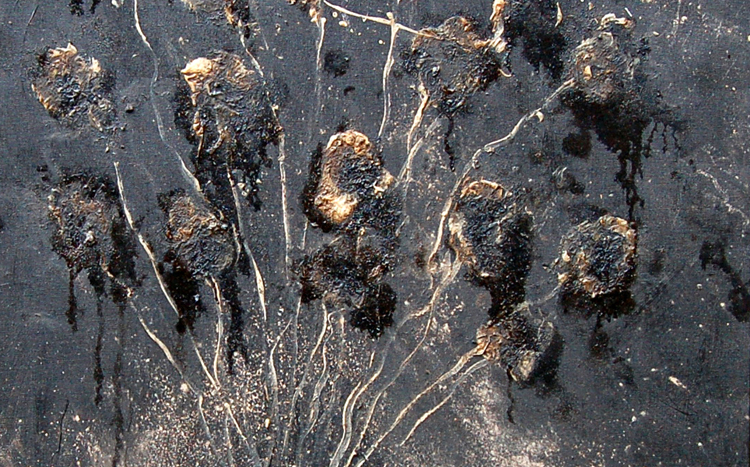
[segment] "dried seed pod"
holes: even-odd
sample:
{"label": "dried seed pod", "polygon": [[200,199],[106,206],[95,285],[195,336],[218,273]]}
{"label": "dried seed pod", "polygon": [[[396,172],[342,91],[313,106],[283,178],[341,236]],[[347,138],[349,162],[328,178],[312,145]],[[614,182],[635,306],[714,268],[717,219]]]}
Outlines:
{"label": "dried seed pod", "polygon": [[160,197],[160,204],[166,216],[165,235],[170,245],[173,259],[193,275],[198,276],[218,275],[227,270],[234,264],[236,255],[235,242],[230,226],[209,208],[197,203],[183,191],[179,190]]}
{"label": "dried seed pod", "polygon": [[69,44],[64,48],[50,48],[38,57],[39,68],[34,72],[32,88],[41,104],[45,107],[51,116],[65,124],[80,129],[87,123],[99,131],[106,132],[114,130],[116,122],[115,110],[110,96],[111,76],[103,71],[98,60],[94,58],[87,60],[79,54],[75,46]]}
{"label": "dried seed pod", "polygon": [[373,152],[372,145],[366,135],[353,130],[349,130],[332,136],[323,152],[313,159],[309,181],[303,199],[305,210],[311,221],[320,224],[325,230],[342,225],[354,219],[354,224],[375,226],[377,224],[389,225],[391,220],[380,218],[392,215],[388,191],[396,179],[382,166],[380,155]]}
{"label": "dried seed pod", "polygon": [[584,222],[574,227],[562,241],[560,258],[557,263],[561,271],[557,277],[565,293],[585,295],[593,298],[627,290],[635,279],[636,259],[636,232],[626,220],[609,215],[605,215],[593,222]]}
{"label": "dried seed pod", "polygon": [[502,74],[501,65],[502,59],[496,48],[497,44],[491,39],[485,39],[476,33],[474,24],[466,18],[456,16],[448,19],[437,28],[424,28],[412,43],[411,50],[405,55],[406,69],[417,74],[425,87],[434,103],[443,114],[451,115],[464,105],[465,101],[471,94],[485,89]]}
{"label": "dried seed pod", "polygon": [[548,321],[537,322],[529,318],[522,311],[519,310],[499,321],[490,321],[479,328],[476,335],[477,353],[489,361],[501,365],[506,368],[513,379],[518,382],[526,384],[531,383],[537,378],[552,372],[556,366],[558,358],[562,349],[562,340],[552,323]]}
{"label": "dried seed pod", "polygon": [[496,183],[485,180],[473,181],[467,179],[458,195],[448,221],[449,235],[448,242],[460,261],[468,266],[468,278],[478,285],[487,287],[493,295],[493,306],[492,315],[498,315],[508,311],[515,305],[523,301],[525,281],[531,266],[532,216],[520,204],[515,196]]}

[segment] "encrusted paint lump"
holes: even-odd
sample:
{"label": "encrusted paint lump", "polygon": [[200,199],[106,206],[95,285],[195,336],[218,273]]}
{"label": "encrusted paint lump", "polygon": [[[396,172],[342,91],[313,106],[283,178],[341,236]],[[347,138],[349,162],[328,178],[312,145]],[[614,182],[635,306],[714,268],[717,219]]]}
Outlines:
{"label": "encrusted paint lump", "polygon": [[594,298],[627,290],[634,281],[637,256],[636,246],[637,234],[633,227],[624,219],[607,214],[592,222],[586,221],[572,228],[568,235],[563,239],[558,264],[560,270],[558,281],[564,293],[585,295]]}
{"label": "encrusted paint lump", "polygon": [[87,59],[80,55],[77,48],[70,44],[63,48],[50,48],[38,56],[38,67],[33,73],[32,89],[40,102],[53,118],[72,128],[81,129],[87,124],[101,132],[113,132],[116,126],[116,115],[111,96],[112,76],[103,70],[98,60],[94,58]]}

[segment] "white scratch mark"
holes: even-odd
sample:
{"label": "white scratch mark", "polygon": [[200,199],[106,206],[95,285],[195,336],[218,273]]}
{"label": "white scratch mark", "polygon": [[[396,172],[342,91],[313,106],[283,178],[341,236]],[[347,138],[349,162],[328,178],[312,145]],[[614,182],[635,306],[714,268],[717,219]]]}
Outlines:
{"label": "white scratch mark", "polygon": [[143,31],[141,25],[138,10],[138,0],[134,0],[134,16],[136,29],[146,47],[147,47],[152,57],[154,70],[149,89],[149,97],[155,115],[159,136],[162,141],[176,156],[180,164],[183,175],[191,185],[198,193],[202,193],[200,183],[189,169],[180,154],[168,143],[165,135],[163,121],[157,106],[154,88],[159,76],[159,68],[158,59],[155,52]]}
{"label": "white scratch mark", "polygon": [[420,425],[428,418],[440,409],[444,405],[448,402],[453,395],[460,384],[462,382],[469,376],[476,371],[487,366],[489,361],[483,359],[475,363],[454,382],[447,396],[434,407],[423,414],[415,423],[407,435],[399,444],[399,446],[403,446],[411,437]]}
{"label": "white scratch mark", "polygon": [[722,188],[717,178],[713,175],[699,168],[696,172],[701,175],[709,179],[712,183],[714,187],[721,195],[720,200],[730,214],[739,214],[743,221],[743,225],[746,226],[750,225],[750,218],[741,210],[737,208],[732,204],[731,204],[729,196],[726,190]]}

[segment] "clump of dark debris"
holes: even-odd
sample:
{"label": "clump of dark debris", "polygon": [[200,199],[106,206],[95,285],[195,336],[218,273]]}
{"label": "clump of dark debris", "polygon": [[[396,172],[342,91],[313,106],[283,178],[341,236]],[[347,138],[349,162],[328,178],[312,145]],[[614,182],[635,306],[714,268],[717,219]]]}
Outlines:
{"label": "clump of dark debris", "polygon": [[637,257],[636,246],[637,235],[635,230],[626,220],[607,214],[593,222],[585,221],[574,227],[562,241],[560,258],[557,263],[561,271],[557,277],[564,294],[588,296],[593,299],[599,297],[626,291],[634,281]]}
{"label": "clump of dark debris", "polygon": [[312,255],[305,257],[298,263],[303,302],[321,299],[333,302],[350,310],[350,321],[353,326],[366,330],[375,338],[391,325],[397,297],[391,287],[383,282],[383,277],[395,266],[395,252],[397,245],[396,231],[400,217],[400,201],[391,188],[395,179],[382,165],[381,156],[375,152],[367,136],[352,129],[332,136],[326,148],[316,152],[311,161],[308,182],[302,196],[303,209],[311,222],[326,232],[333,231],[336,235],[333,241]]}
{"label": "clump of dark debris", "polygon": [[422,29],[412,42],[411,49],[403,54],[404,64],[406,71],[416,74],[427,91],[431,101],[442,115],[451,116],[464,107],[469,96],[478,91],[484,90],[502,75],[503,48],[498,49],[498,43],[491,38],[484,38],[477,33],[474,23],[463,17],[456,16],[448,19],[438,27]]}
{"label": "clump of dark debris", "polygon": [[196,171],[195,175],[210,201],[230,219],[235,219],[233,190],[238,190],[255,208],[259,208],[258,188],[262,166],[271,164],[265,150],[269,144],[276,144],[282,130],[277,120],[266,90],[264,82],[257,72],[247,67],[238,55],[222,52],[211,58],[198,58],[188,63],[181,72],[185,82],[178,88],[175,121],[185,132],[187,138],[194,146],[192,158]]}
{"label": "clump of dark debris", "polygon": [[322,299],[349,310],[351,326],[368,331],[372,337],[379,337],[385,329],[393,323],[393,313],[396,307],[396,295],[390,286],[383,282],[384,276],[393,266],[392,252],[380,245],[370,243],[378,238],[372,234],[364,233],[361,240],[348,235],[341,235],[311,256],[304,257],[298,264],[302,301],[308,303],[314,300]]}
{"label": "clump of dark debris", "polygon": [[134,244],[127,225],[114,183],[108,177],[80,172],[62,175],[59,183],[52,189],[48,199],[48,213],[55,229],[51,239],[53,250],[65,260],[70,273],[70,289],[68,317],[69,323],[74,330],[77,326],[76,321],[77,307],[74,292],[74,280],[82,270],[87,270],[89,282],[99,297],[106,296],[106,284],[109,280],[111,299],[117,303],[125,303],[136,280],[134,260],[135,256]]}
{"label": "clump of dark debris", "polygon": [[114,106],[111,99],[111,92],[113,84],[113,76],[103,70],[98,60],[94,58],[87,59],[81,56],[75,46],[69,44],[64,48],[50,48],[37,57],[38,68],[32,72],[32,88],[41,104],[45,107],[51,116],[68,126],[81,130],[87,124],[102,132],[113,132],[116,128],[117,120]]}
{"label": "clump of dark debris", "polygon": [[167,256],[195,275],[205,277],[221,274],[230,268],[234,263],[236,256],[235,244],[231,227],[208,207],[198,204],[182,190],[178,190],[165,195],[160,196],[160,205],[166,216],[165,234],[171,248]]}

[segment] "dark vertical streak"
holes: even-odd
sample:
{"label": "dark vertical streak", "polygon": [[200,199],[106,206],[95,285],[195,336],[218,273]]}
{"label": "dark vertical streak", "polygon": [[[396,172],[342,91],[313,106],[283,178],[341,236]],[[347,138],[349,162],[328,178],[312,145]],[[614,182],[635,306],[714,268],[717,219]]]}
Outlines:
{"label": "dark vertical streak", "polygon": [[101,358],[102,346],[105,322],[102,310],[102,301],[99,297],[97,300],[97,308],[96,310],[99,321],[95,352],[94,358],[95,362],[94,371],[94,379],[96,384],[95,391],[95,397],[94,401],[96,406],[98,407],[103,399],[102,392],[104,377]]}
{"label": "dark vertical streak", "polygon": [[59,420],[58,446],[56,451],[53,456],[53,458],[61,453],[62,442],[63,436],[63,423],[69,407],[69,400],[66,400],[65,406]]}
{"label": "dark vertical streak", "polygon": [[228,329],[226,354],[227,358],[228,373],[233,375],[234,354],[239,353],[246,363],[249,358],[248,350],[245,342],[243,333],[244,327],[244,312],[239,297],[239,289],[234,275],[230,273],[225,275],[220,281],[220,286],[230,310],[230,324]]}
{"label": "dark vertical streak", "polygon": [[77,331],[77,301],[75,295],[75,279],[77,275],[77,270],[76,272],[72,267],[69,271],[69,296],[68,300],[69,306],[68,310],[66,311],[66,315],[68,322],[71,327],[72,331]]}
{"label": "dark vertical streak", "polygon": [[515,400],[512,391],[513,381],[512,376],[509,369],[506,373],[507,373],[507,388],[506,393],[509,401],[509,405],[506,412],[507,419],[510,423],[515,424],[513,413],[515,408]]}
{"label": "dark vertical streak", "polygon": [[118,306],[118,347],[115,360],[112,379],[114,391],[114,412],[113,423],[115,427],[115,450],[112,461],[112,467],[117,467],[120,463],[121,458],[124,446],[124,417],[122,407],[122,387],[121,380],[124,345],[124,341],[126,334],[124,315],[124,305]]}
{"label": "dark vertical streak", "polygon": [[446,153],[449,157],[449,167],[451,172],[455,172],[455,163],[456,161],[455,150],[450,143],[449,139],[452,135],[454,128],[454,121],[452,117],[448,117],[448,126],[443,136],[443,141],[444,149]]}

